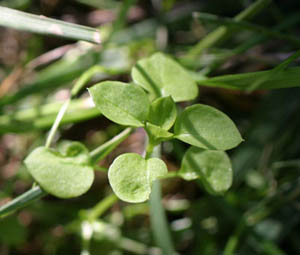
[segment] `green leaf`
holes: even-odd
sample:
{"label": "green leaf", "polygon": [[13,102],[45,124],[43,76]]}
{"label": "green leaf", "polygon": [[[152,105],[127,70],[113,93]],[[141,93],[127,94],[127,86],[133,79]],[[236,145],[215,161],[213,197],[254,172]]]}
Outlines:
{"label": "green leaf", "polygon": [[150,104],[146,93],[139,87],[133,84],[129,84],[120,82],[110,81],[106,81],[98,84],[89,89],[90,94],[95,104],[102,114],[106,117],[112,121],[121,125],[127,125],[137,127],[143,126],[147,118],[149,111]]}
{"label": "green leaf", "polygon": [[160,127],[147,122],[146,125],[145,129],[149,137],[150,143],[153,145],[157,145],[163,141],[165,141],[171,139],[174,135],[174,134],[165,130]]}
{"label": "green leaf", "polygon": [[83,145],[78,142],[74,142],[70,144],[67,144],[61,148],[61,153],[52,149],[44,147],[37,147],[25,160],[25,164],[28,170],[38,184],[46,191],[51,194],[60,198],[68,198],[80,196],[90,188],[94,179],[94,174],[88,151]]}
{"label": "green leaf", "polygon": [[148,118],[148,121],[157,126],[160,126],[162,129],[169,130],[175,122],[177,114],[175,102],[173,100],[171,96],[160,98],[159,98],[152,102],[150,106],[150,110]]}
{"label": "green leaf", "polygon": [[185,69],[172,59],[161,53],[156,53],[150,57],[142,60],[138,61],[136,65],[133,67],[131,75],[134,82],[140,85],[148,91],[151,95],[154,98],[171,95],[175,102],[192,100],[197,97],[198,93],[198,88],[196,83],[192,77],[188,73]]}
{"label": "green leaf", "polygon": [[229,117],[220,111],[212,107],[205,105],[197,104],[186,108],[180,115],[177,120],[175,124],[175,137],[180,140],[189,144],[202,148],[216,150],[227,150],[237,146],[243,140],[238,130],[235,125]]}
{"label": "green leaf", "polygon": [[149,199],[151,191],[152,182],[159,177],[162,177],[168,173],[167,168],[164,162],[157,158],[151,158],[147,160],[137,154],[133,153],[126,153],[118,157],[112,164],[109,169],[108,174],[109,181],[112,188],[115,193],[121,200],[134,203],[143,202]]}
{"label": "green leaf", "polygon": [[222,151],[206,150],[195,147],[191,147],[186,152],[183,159],[181,168],[178,173],[183,179],[188,180],[200,179],[200,180],[207,191],[212,194],[221,194],[230,188],[232,181],[232,168],[230,160],[225,152]]}

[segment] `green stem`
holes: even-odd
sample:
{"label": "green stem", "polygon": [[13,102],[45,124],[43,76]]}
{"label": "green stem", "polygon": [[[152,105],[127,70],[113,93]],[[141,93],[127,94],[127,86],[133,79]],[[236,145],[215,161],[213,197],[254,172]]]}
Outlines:
{"label": "green stem", "polygon": [[39,187],[40,186],[36,186],[24,193],[18,197],[7,203],[1,207],[0,208],[0,218],[7,216],[11,213],[21,208],[26,206],[34,201],[35,201],[47,195],[48,194]]}
{"label": "green stem", "polygon": [[115,194],[111,194],[96,204],[93,208],[88,211],[88,220],[91,222],[97,219],[98,218],[107,210],[116,202],[118,201],[118,199]]}
{"label": "green stem", "polygon": [[233,255],[236,253],[234,253],[238,245],[239,240],[242,233],[246,226],[244,219],[242,218],[234,233],[228,240],[225,246],[224,251],[224,255]]}
{"label": "green stem", "polygon": [[[150,210],[150,216],[151,226],[154,237],[155,242],[157,246],[161,248],[163,255],[169,255],[176,254],[172,240],[165,211],[163,205],[161,201],[162,200],[160,180],[155,180],[152,185],[152,190],[150,196],[149,202]],[[145,158],[158,157],[160,158],[161,154],[161,146],[159,145],[155,147],[149,142],[146,149],[146,154]]]}
{"label": "green stem", "polygon": [[107,142],[95,149],[91,152],[90,153],[91,158],[93,163],[95,163],[95,164],[102,159],[107,155],[113,150],[122,142],[129,136],[133,129],[131,128],[127,128],[124,130],[116,136]]}
{"label": "green stem", "polygon": [[95,65],[97,66],[93,66],[81,75],[74,85],[72,89],[71,94],[72,98],[74,98],[84,86],[94,75],[98,73],[102,73],[106,74],[113,75],[124,73],[128,71],[129,70],[124,69],[120,69],[108,68],[103,66]]}
{"label": "green stem", "polygon": [[53,139],[57,129],[63,117],[66,112],[71,100],[69,98],[62,106],[57,116],[53,125],[52,126],[46,141],[45,147],[49,148]]}

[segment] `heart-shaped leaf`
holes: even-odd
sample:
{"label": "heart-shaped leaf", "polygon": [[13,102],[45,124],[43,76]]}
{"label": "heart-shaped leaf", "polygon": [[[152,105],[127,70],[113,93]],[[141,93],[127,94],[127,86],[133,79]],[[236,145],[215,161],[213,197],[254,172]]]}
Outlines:
{"label": "heart-shaped leaf", "polygon": [[41,147],[36,148],[25,160],[25,164],[28,170],[35,180],[44,190],[53,195],[60,198],[68,198],[80,196],[90,188],[94,179],[94,173],[93,168],[90,164],[90,159],[88,151],[83,145],[78,142],[74,142],[67,145],[63,148],[64,153],[59,152],[49,148]]}
{"label": "heart-shaped leaf", "polygon": [[198,88],[196,83],[186,70],[174,60],[161,53],[156,53],[150,57],[142,60],[138,61],[136,65],[133,67],[131,75],[134,82],[140,85],[146,89],[152,96],[154,98],[171,95],[175,102],[192,100],[197,97],[198,93]]}
{"label": "heart-shaped leaf", "polygon": [[188,180],[193,180],[199,178],[204,187],[209,193],[214,194],[222,194],[231,187],[232,181],[232,168],[230,160],[225,152],[222,151],[206,150],[195,147],[191,147],[186,152],[183,159],[181,168],[178,173],[183,179]]}
{"label": "heart-shaped leaf", "polygon": [[243,140],[238,130],[232,120],[226,115],[220,111],[212,107],[205,105],[197,104],[186,108],[180,115],[176,121],[174,131],[175,129],[175,137],[185,142],[198,147],[207,149],[218,150],[227,150],[237,146],[237,145],[243,141]]}
{"label": "heart-shaped leaf", "polygon": [[115,193],[121,200],[134,203],[143,202],[149,199],[151,191],[152,182],[159,177],[162,177],[167,174],[167,168],[164,162],[157,158],[151,158],[146,160],[138,154],[132,153],[126,153],[116,158],[110,167],[108,172],[108,176],[110,184],[112,188]]}
{"label": "heart-shaped leaf", "polygon": [[144,122],[147,118],[149,110],[150,105],[148,97],[144,90],[138,86],[133,84],[129,84],[120,82],[110,81],[106,81],[95,85],[88,90],[94,102],[97,107],[105,117],[118,124],[139,127],[144,125]]}
{"label": "heart-shaped leaf", "polygon": [[148,121],[153,124],[160,127],[165,130],[169,130],[175,122],[177,114],[175,102],[173,100],[171,96],[160,98],[159,98],[152,102],[150,106],[150,110],[148,118]]}

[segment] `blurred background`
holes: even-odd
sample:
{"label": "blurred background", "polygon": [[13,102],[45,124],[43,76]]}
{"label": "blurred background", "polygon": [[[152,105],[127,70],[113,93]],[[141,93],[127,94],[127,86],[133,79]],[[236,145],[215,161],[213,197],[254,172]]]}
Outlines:
{"label": "blurred background", "polygon": [[[240,28],[206,47],[201,44],[221,23],[199,21],[191,15],[197,11],[233,18],[252,4],[252,0],[200,0],[196,1],[174,0],[131,1],[103,0],[1,0],[0,5],[65,21],[93,27],[99,27],[103,43],[98,45],[17,31],[0,27],[0,205],[25,192],[32,186],[33,181],[21,162],[32,149],[44,143],[47,134],[63,101],[68,97],[75,80],[86,70],[96,64],[122,70],[119,75],[95,74],[87,86],[106,79],[130,82],[130,69],[136,61],[157,51],[167,52],[198,77],[206,77],[262,71],[274,68],[300,48],[300,2],[295,0],[277,1],[265,1],[265,6],[254,15],[250,21],[269,30],[276,29],[293,37],[295,41],[265,36],[256,31]],[[300,116],[300,88],[289,88],[274,90],[263,90],[249,82],[244,90],[203,86],[199,80],[200,94],[194,102],[182,103],[178,107],[184,107],[196,102],[211,105],[225,112],[237,125],[245,141],[238,147],[228,152],[233,163],[234,177],[232,188],[223,196],[212,196],[205,192],[197,181],[188,182],[176,177],[163,181],[163,201],[176,251],[180,254],[199,254],[203,255],[222,254],[264,254],[269,255],[300,254]],[[91,254],[161,254],[155,245],[150,229],[148,203],[133,204],[117,201],[101,215],[94,228],[94,235],[88,244],[83,218],[86,212],[112,193],[105,171],[96,171],[96,179],[91,189],[84,195],[74,199],[63,200],[48,196],[4,219],[0,219],[0,255],[44,254],[88,254],[81,251],[88,245]],[[85,88],[79,98],[72,103],[55,138],[57,142],[63,140],[79,140],[92,150],[118,133],[123,129],[103,117],[91,105]],[[138,129],[105,159],[98,165],[106,169],[116,156],[125,152],[142,152],[144,148],[144,131]],[[163,158],[170,171],[179,169],[181,160],[188,146],[178,141],[172,141],[163,144]],[[295,59],[289,66],[299,66],[299,61]],[[285,79],[280,82],[284,88]]]}

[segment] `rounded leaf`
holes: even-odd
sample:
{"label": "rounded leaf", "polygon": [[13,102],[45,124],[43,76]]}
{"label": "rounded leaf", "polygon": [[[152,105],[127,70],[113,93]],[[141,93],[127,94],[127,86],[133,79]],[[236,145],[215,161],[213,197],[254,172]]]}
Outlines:
{"label": "rounded leaf", "polygon": [[89,92],[96,106],[101,112],[103,115],[112,121],[121,125],[125,125],[138,127],[142,126],[148,115],[150,105],[148,97],[144,90],[138,86],[133,84],[129,84],[120,82],[110,81],[107,81],[96,84],[91,89],[90,87]]}
{"label": "rounded leaf", "polygon": [[238,130],[232,120],[226,115],[220,111],[208,105],[197,104],[186,108],[180,115],[176,121],[175,126],[175,137],[180,140],[189,144],[202,148],[216,150],[227,150],[235,147],[243,141],[243,140]]}
{"label": "rounded leaf", "polygon": [[115,193],[121,200],[134,203],[143,202],[149,199],[151,191],[152,182],[159,177],[162,177],[167,174],[167,168],[164,162],[157,158],[151,158],[146,160],[138,154],[132,153],[121,154],[118,158],[117,157],[109,168],[108,175],[109,181],[112,188]]}
{"label": "rounded leaf", "polygon": [[76,142],[65,148],[66,155],[52,149],[44,147],[39,147],[32,151],[25,160],[25,164],[29,172],[37,183],[47,192],[59,198],[70,198],[79,196],[86,192],[92,185],[94,178],[94,173],[93,168],[90,164],[90,158],[87,149],[81,144]]}
{"label": "rounded leaf", "polygon": [[206,150],[195,147],[191,147],[186,152],[182,161],[182,165],[180,170],[178,174],[185,180],[193,180],[199,178],[202,183],[204,187],[209,193],[214,194],[221,194],[230,188],[232,181],[232,168],[230,160],[225,152],[222,151]]}
{"label": "rounded leaf", "polygon": [[140,85],[148,91],[154,98],[171,95],[175,102],[192,100],[197,97],[198,93],[198,87],[195,81],[184,68],[172,59],[161,53],[156,53],[150,57],[142,60],[138,61],[136,65],[133,67],[131,75],[134,82]]}
{"label": "rounded leaf", "polygon": [[175,122],[177,114],[176,106],[171,96],[160,98],[159,98],[152,102],[150,106],[150,111],[148,117],[148,121],[153,124],[160,127],[165,130],[169,130]]}

